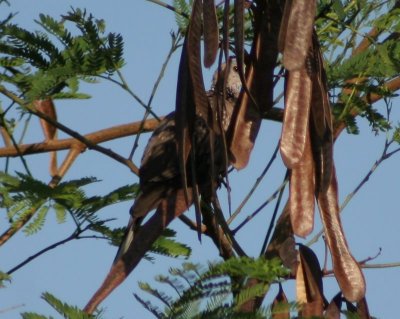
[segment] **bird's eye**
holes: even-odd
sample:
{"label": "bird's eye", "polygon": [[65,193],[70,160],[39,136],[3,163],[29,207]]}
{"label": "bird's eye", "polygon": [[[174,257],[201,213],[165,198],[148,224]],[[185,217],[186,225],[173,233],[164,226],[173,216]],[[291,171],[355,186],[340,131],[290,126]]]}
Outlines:
{"label": "bird's eye", "polygon": [[238,68],[235,64],[235,66],[233,66],[233,70],[236,72],[238,72]]}

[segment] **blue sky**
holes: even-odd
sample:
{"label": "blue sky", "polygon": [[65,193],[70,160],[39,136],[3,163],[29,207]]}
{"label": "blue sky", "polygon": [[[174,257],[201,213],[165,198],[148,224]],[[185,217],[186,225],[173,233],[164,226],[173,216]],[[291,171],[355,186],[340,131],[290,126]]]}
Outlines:
{"label": "blue sky", "polygon": [[[32,2],[28,0],[13,0],[10,10],[19,13],[14,20],[27,29],[39,28],[33,21],[41,12],[56,17],[67,12],[72,7],[85,8],[96,17],[105,20],[108,31],[121,33],[124,37],[126,64],[122,71],[131,89],[146,102],[171,43],[170,32],[177,29],[173,13],[161,7],[146,1],[60,1],[44,0]],[[0,314],[0,318],[18,318],[21,311],[35,311],[39,313],[55,315],[40,297],[41,292],[48,291],[68,303],[83,307],[104,278],[116,253],[116,248],[100,240],[81,240],[66,244],[46,254],[15,273],[11,284],[0,290],[0,310],[16,306],[15,310]],[[399,226],[398,183],[400,172],[397,165],[399,159],[395,156],[382,164],[345,210],[342,216],[345,231],[351,248],[356,258],[360,260],[376,255],[381,247],[382,252],[376,263],[396,262],[400,260],[398,245],[400,238]],[[57,101],[59,121],[82,133],[87,133],[107,127],[139,120],[144,110],[124,91],[112,84],[103,82],[99,84],[82,86],[82,91],[92,94],[93,99],[82,101]],[[351,136],[345,133],[336,141],[335,154],[341,201],[354,189],[380,155],[385,138],[384,134],[374,135],[364,120],[359,120],[361,136]],[[133,297],[132,292],[138,292],[137,280],[153,282],[154,276],[165,272],[168,267],[180,265],[183,261],[157,256],[154,263],[143,261],[130,276],[103,304],[106,318],[153,318]],[[119,186],[138,181],[127,168],[96,152],[86,151],[79,158],[65,178],[70,179],[94,175],[102,181],[87,188],[88,194],[104,194]],[[69,235],[73,230],[73,223],[57,225],[54,216],[48,219],[43,231],[28,238],[21,232],[0,249],[0,270],[6,271],[37,251]],[[397,268],[364,270],[367,282],[367,297],[372,315],[382,318],[393,318],[398,312],[398,288],[400,284],[400,272]],[[274,149],[280,132],[280,124],[264,121],[249,166],[231,177],[233,208],[238,205],[266,164]],[[246,247],[249,255],[257,256],[274,207],[268,207],[238,233],[238,240]],[[177,69],[179,53],[174,55],[153,103],[156,114],[164,115],[174,109]],[[177,239],[193,246],[193,261],[203,262],[207,259],[217,260],[217,252],[206,237],[200,245],[195,234],[177,220],[172,227],[178,231]],[[270,196],[281,182],[285,172],[279,157],[251,201],[242,214],[241,218],[250,213]],[[29,157],[30,166],[36,177],[48,182],[48,155]],[[130,203],[125,203],[102,211],[103,216],[117,218],[115,225],[126,225]],[[125,156],[129,153],[135,137],[127,137],[116,142],[103,144]],[[326,279],[326,296],[329,300],[339,291],[334,279]],[[38,131],[38,123],[32,123],[26,142],[36,142],[42,139]],[[321,239],[313,248],[322,263],[324,247]],[[1,210],[0,232],[8,226],[5,212]],[[392,117],[394,124],[400,120],[400,114],[394,103]],[[292,281],[285,289],[292,301],[295,297]],[[18,161],[14,161],[11,170],[22,171]],[[139,149],[135,159],[137,164],[143,150]],[[8,12],[7,7],[2,5],[3,17]],[[4,167],[4,159],[0,159],[0,167]],[[316,232],[321,228],[317,219]],[[206,88],[210,85],[208,75],[206,81]],[[142,146],[147,137],[142,137]],[[66,154],[61,151],[59,158]]]}

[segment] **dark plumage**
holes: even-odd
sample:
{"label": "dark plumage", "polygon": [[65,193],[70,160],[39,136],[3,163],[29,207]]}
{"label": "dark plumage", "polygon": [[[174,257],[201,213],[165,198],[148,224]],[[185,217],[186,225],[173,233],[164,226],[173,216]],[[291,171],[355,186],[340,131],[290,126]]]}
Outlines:
{"label": "dark plumage", "polygon": [[[172,112],[162,120],[150,138],[143,155],[139,172],[141,192],[136,199],[131,209],[131,218],[127,228],[127,232],[115,259],[114,263],[128,250],[132,242],[134,234],[144,217],[151,211],[159,206],[161,201],[182,188],[182,177],[180,173],[177,146],[177,138],[175,124],[175,113]],[[223,93],[217,89],[223,87],[225,68],[224,63],[219,77],[217,72],[214,74],[212,88],[207,94],[212,110],[217,110],[217,102],[222,109],[222,126],[225,132],[230,124],[232,113],[241,89],[241,82],[237,71],[236,60],[231,58],[229,65],[228,77],[226,83],[226,101],[222,103]],[[209,137],[211,129],[202,117],[196,115],[193,133],[194,134],[195,166],[196,181],[201,194],[210,186],[211,174],[211,157]],[[214,169],[217,175],[223,175],[225,171],[223,142],[221,134],[215,134],[214,153]],[[187,167],[188,185],[192,185],[190,162]]]}

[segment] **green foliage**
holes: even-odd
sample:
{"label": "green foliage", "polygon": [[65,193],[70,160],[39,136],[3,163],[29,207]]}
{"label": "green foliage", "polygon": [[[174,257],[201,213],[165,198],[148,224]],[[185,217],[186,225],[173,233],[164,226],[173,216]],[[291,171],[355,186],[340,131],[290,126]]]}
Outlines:
{"label": "green foliage", "polygon": [[[64,303],[51,294],[47,292],[42,294],[42,298],[59,314],[66,319],[89,319],[100,318],[99,314],[95,316],[87,314],[75,306],[72,306],[66,303]],[[54,318],[50,316],[48,317],[34,313],[29,312],[21,313],[22,319],[49,319]]]}
{"label": "green foliage", "polygon": [[399,123],[395,129],[394,128],[393,137],[393,141],[394,141],[399,144],[400,144],[400,126]]}
{"label": "green foliage", "polygon": [[84,178],[62,182],[56,186],[52,187],[28,175],[17,173],[16,177],[0,171],[0,191],[2,195],[0,206],[7,209],[7,214],[12,227],[16,227],[22,222],[26,220],[31,220],[23,230],[27,235],[31,235],[39,231],[44,225],[47,216],[50,211],[55,211],[58,222],[65,222],[67,213],[71,215],[79,228],[88,223],[90,230],[97,232],[105,236],[113,243],[119,240],[121,231],[120,229],[112,230],[105,226],[106,220],[102,220],[97,216],[97,212],[105,207],[125,201],[134,199],[138,191],[138,184],[127,185],[114,190],[103,196],[95,196],[87,197],[83,188],[88,185],[99,181],[94,178]]}
{"label": "green foliage", "polygon": [[189,21],[188,17],[190,17],[192,4],[193,1],[190,1],[189,3],[184,0],[174,0],[173,3],[174,7],[176,8],[175,17],[179,30],[182,34],[185,34],[189,23]]}
{"label": "green foliage", "polygon": [[[59,20],[53,18],[47,15],[41,14],[36,22],[42,27],[43,31],[32,32],[22,28],[10,22],[12,16],[0,24],[0,68],[5,69],[0,75],[0,81],[14,86],[23,96],[29,102],[33,100],[47,97],[58,98],[87,98],[87,95],[79,92],[79,80],[93,81],[93,77],[109,77],[124,65],[123,56],[123,40],[120,34],[111,33],[105,34],[105,28],[104,21],[96,19],[84,10],[73,9]],[[72,35],[77,32],[67,28],[67,23],[75,25],[80,34]]]}
{"label": "green foliage", "polygon": [[183,243],[179,243],[171,238],[175,238],[176,232],[170,229],[166,229],[163,234],[163,235],[158,238],[154,243],[151,248],[151,252],[171,257],[182,257],[189,258],[191,254],[191,248]]}
{"label": "green foliage", "polygon": [[[379,1],[356,1],[352,0],[344,1],[327,1],[320,1],[316,25],[323,52],[329,52],[331,56],[325,56],[329,87],[332,93],[333,101],[333,111],[336,119],[345,122],[348,132],[354,134],[360,133],[353,114],[357,112],[368,121],[373,131],[387,131],[390,127],[388,120],[382,113],[373,108],[368,98],[375,93],[385,97],[390,96],[384,84],[398,75],[400,71],[400,46],[397,40],[387,35],[397,32],[399,26],[398,17],[399,9],[389,11],[383,7],[389,4]],[[376,26],[383,35],[374,40],[370,38],[371,44],[366,50],[356,54],[351,53],[362,39],[369,36],[364,34],[365,30],[369,30],[371,26]],[[343,89],[352,94],[341,94],[339,97],[334,93]]]}
{"label": "green foliage", "polygon": [[[264,295],[272,282],[277,281],[281,276],[286,276],[288,272],[277,259],[269,260],[262,258],[255,259],[246,257],[244,258],[232,258],[226,261],[210,264],[207,270],[198,265],[190,263],[184,263],[182,268],[171,268],[168,276],[159,276],[155,278],[158,283],[167,285],[177,293],[178,297],[174,299],[167,294],[153,287],[147,283],[140,283],[139,287],[144,291],[160,301],[165,307],[162,312],[159,307],[148,301],[143,300],[139,295],[135,294],[136,299],[157,318],[214,318],[218,316],[224,318],[265,318],[267,310],[261,308],[258,312],[251,314],[240,313],[240,306],[247,301],[255,297]],[[250,288],[246,286],[247,279],[258,279],[259,283]]]}
{"label": "green foliage", "polygon": [[11,276],[6,273],[5,273],[1,271],[0,272],[0,288],[4,288],[4,282],[6,281],[11,282]]}

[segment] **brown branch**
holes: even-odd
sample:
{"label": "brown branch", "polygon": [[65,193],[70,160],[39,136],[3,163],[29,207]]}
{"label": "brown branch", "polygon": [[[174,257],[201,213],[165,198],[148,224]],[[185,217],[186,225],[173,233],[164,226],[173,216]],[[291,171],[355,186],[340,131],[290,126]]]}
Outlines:
{"label": "brown branch", "polygon": [[[368,264],[359,264],[359,266],[363,269],[374,269],[393,268],[399,268],[400,266],[400,262],[394,262],[392,263],[386,263]],[[327,271],[323,271],[323,276],[330,276],[334,275],[333,270],[325,270]]]}
{"label": "brown branch", "polygon": [[[140,129],[142,121],[119,125],[84,135],[82,136],[91,143],[89,144],[96,144],[136,134],[139,132],[148,132],[153,130],[159,123],[159,121],[155,119],[145,120],[142,131]],[[83,142],[75,138],[67,138],[65,139],[55,140],[36,143],[19,145],[19,152],[23,155],[27,155],[69,149],[78,142]],[[5,147],[0,149],[0,157],[14,157],[19,156],[18,152],[15,147]]]}
{"label": "brown branch", "polygon": [[89,148],[97,151],[112,158],[117,161],[125,165],[131,169],[131,171],[137,175],[138,169],[134,163],[130,160],[125,158],[109,149],[103,147],[94,143],[83,136],[77,132],[62,124],[56,121],[49,116],[37,110],[34,106],[30,105],[25,101],[6,89],[4,86],[0,86],[0,93],[1,93],[28,110],[31,113],[37,116],[41,119],[45,120],[52,125],[83,143]]}
{"label": "brown branch", "polygon": [[354,56],[363,52],[368,49],[370,45],[374,42],[381,33],[384,30],[379,30],[378,28],[374,27],[367,33],[369,34],[365,35],[363,39],[355,49],[353,50],[352,55],[353,56]]}
{"label": "brown branch", "polygon": [[20,229],[29,221],[37,210],[38,207],[31,207],[29,215],[28,213],[24,214],[24,217],[22,218],[15,224],[4,232],[0,237],[0,246],[1,246],[6,242]]}
{"label": "brown branch", "polygon": [[[393,93],[400,89],[400,77],[396,77],[389,81],[384,85],[387,90]],[[337,139],[337,138],[346,127],[346,123],[343,121],[339,121],[335,123],[334,134],[334,138]],[[363,97],[364,101],[365,101],[371,104],[376,102],[383,98],[383,96],[375,93],[373,93]],[[359,111],[358,110],[353,108],[350,112],[351,117],[355,117],[359,115]]]}
{"label": "brown branch", "polygon": [[12,144],[11,139],[5,128],[5,127],[1,126],[3,127],[0,127],[0,132],[3,139],[4,143],[6,147],[10,147]]}
{"label": "brown branch", "polygon": [[[70,151],[59,170],[57,176],[50,181],[49,185],[55,187],[59,182],[79,154],[86,149],[86,145],[74,138],[67,138],[69,139],[46,141],[48,142],[24,145],[20,145],[18,148],[14,147],[8,147],[0,149],[0,157],[11,156],[17,156],[40,153],[58,150],[70,149]],[[141,126],[141,122],[132,123],[113,127],[85,135],[85,139],[89,140],[92,143],[104,142],[109,140],[134,134],[138,132]],[[6,242],[25,225],[33,216],[38,208],[32,208],[31,213],[25,215],[23,219],[19,220],[17,224],[15,224],[4,232],[0,237],[0,247]],[[158,120],[148,120],[144,126],[144,130],[151,130],[158,125]],[[138,174],[138,168],[131,162],[134,167],[134,172]]]}
{"label": "brown branch", "polygon": [[45,253],[58,247],[59,246],[69,242],[69,241],[81,239],[86,239],[90,238],[99,239],[108,239],[108,238],[101,236],[92,235],[90,236],[79,236],[87,230],[90,229],[90,225],[82,229],[78,229],[76,230],[70,235],[64,239],[54,243],[42,249],[36,253],[30,256],[8,271],[7,272],[8,275],[10,275],[32,261],[39,257]]}
{"label": "brown branch", "polygon": [[54,188],[60,181],[64,176],[78,156],[84,151],[86,147],[82,143],[78,142],[74,144],[73,144],[70,149],[62,164],[59,168],[56,173],[52,178],[49,184],[50,186]]}

